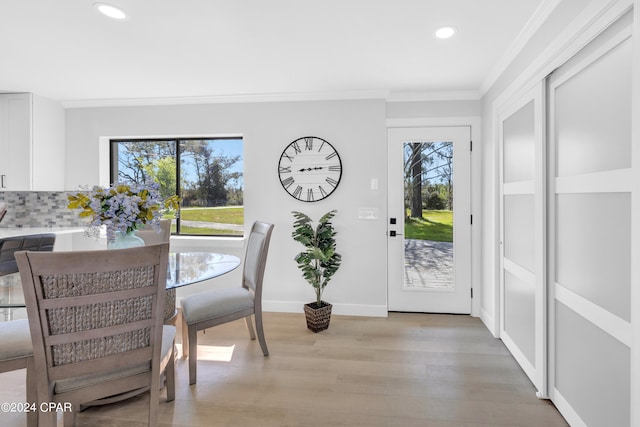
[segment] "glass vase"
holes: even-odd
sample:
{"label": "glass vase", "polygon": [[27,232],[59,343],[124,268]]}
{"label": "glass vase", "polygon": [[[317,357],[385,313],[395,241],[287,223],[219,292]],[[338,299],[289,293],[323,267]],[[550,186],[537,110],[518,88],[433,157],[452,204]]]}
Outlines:
{"label": "glass vase", "polygon": [[130,232],[125,233],[119,232],[116,233],[116,238],[112,242],[108,242],[107,249],[120,249],[136,247],[145,246],[144,241],[139,237],[135,235],[136,231],[135,230]]}

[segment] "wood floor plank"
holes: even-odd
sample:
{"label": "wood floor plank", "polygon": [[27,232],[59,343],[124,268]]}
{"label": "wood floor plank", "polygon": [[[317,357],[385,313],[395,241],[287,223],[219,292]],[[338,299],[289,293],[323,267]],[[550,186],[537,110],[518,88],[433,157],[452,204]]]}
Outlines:
{"label": "wood floor plank", "polygon": [[[327,426],[435,426],[567,426],[566,422],[550,402],[537,399],[533,386],[501,342],[493,338],[478,319],[467,316],[393,313],[387,318],[333,316],[328,330],[315,334],[307,330],[303,314],[265,313],[265,332],[271,356],[263,357],[257,341],[250,341],[243,321],[238,321],[199,333],[198,383],[189,387],[187,359],[178,359],[176,366],[176,400],[166,404],[162,392],[159,417],[160,425],[181,427],[210,426],[285,426],[300,427]],[[116,426],[129,427],[145,425],[148,396],[144,395],[117,404],[91,408],[77,415],[78,426]],[[7,401],[24,400],[24,373],[0,374],[0,396]],[[0,414],[0,426],[23,426],[26,418]]]}

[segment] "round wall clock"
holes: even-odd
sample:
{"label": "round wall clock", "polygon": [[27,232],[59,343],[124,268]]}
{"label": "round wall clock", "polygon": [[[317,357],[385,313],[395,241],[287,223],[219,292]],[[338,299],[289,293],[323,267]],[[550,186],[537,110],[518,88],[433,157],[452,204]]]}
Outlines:
{"label": "round wall clock", "polygon": [[340,182],[342,171],[342,165],[340,157],[334,147],[328,142],[321,138],[309,136],[297,139],[289,144],[284,150],[280,158],[278,169],[279,178],[284,189],[293,197],[303,202],[314,202],[324,199],[334,192]]}

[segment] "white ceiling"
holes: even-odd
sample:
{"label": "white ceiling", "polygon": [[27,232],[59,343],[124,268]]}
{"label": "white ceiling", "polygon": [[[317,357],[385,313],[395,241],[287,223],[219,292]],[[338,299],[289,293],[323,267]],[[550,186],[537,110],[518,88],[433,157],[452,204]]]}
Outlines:
{"label": "white ceiling", "polygon": [[[480,94],[512,55],[513,49],[526,40],[542,10],[549,7],[549,0],[103,0],[124,9],[131,17],[125,21],[113,21],[99,14],[93,6],[94,0],[1,0],[0,5],[0,91],[27,91],[64,102],[186,97],[214,97],[293,94],[388,93],[400,97],[409,93],[449,93]],[[437,40],[432,34],[442,24],[458,27],[458,33],[450,40]]]}

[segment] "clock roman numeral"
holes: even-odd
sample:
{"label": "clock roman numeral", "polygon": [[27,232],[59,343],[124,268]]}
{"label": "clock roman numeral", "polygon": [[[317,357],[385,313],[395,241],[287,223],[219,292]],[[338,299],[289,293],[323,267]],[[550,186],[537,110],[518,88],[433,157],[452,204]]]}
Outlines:
{"label": "clock roman numeral", "polygon": [[283,157],[285,157],[291,162],[293,162],[293,158],[290,156],[285,152],[283,153]]}
{"label": "clock roman numeral", "polygon": [[329,160],[334,157],[337,156],[337,152],[333,151],[335,152],[333,152],[327,156],[326,155],[325,160]]}
{"label": "clock roman numeral", "polygon": [[297,141],[294,141],[292,144],[292,146],[295,152],[295,154],[299,154],[301,153],[301,149]]}
{"label": "clock roman numeral", "polygon": [[291,173],[291,166],[283,167],[284,166],[279,166],[279,173]]}
{"label": "clock roman numeral", "polygon": [[318,152],[321,152],[323,147],[325,143],[325,141],[323,140],[318,150]]}
{"label": "clock roman numeral", "polygon": [[336,187],[338,183],[339,182],[331,178],[326,178],[325,181],[330,185],[333,187]]}
{"label": "clock roman numeral", "polygon": [[305,138],[305,150],[312,150],[313,148],[313,138],[307,137],[309,138]]}
{"label": "clock roman numeral", "polygon": [[332,172],[337,172],[341,171],[341,165],[330,165],[328,168],[329,171]]}
{"label": "clock roman numeral", "polygon": [[324,198],[329,194],[322,188],[324,187],[320,186],[319,186],[319,191],[323,199]]}
{"label": "clock roman numeral", "polygon": [[294,197],[299,199],[302,191],[302,187],[299,185],[298,185],[295,190],[292,194]]}
{"label": "clock roman numeral", "polygon": [[283,181],[282,180],[282,184],[285,188],[289,188],[295,181],[293,177],[288,177],[288,178]]}
{"label": "clock roman numeral", "polygon": [[307,192],[307,201],[314,201],[313,191],[310,187]]}

